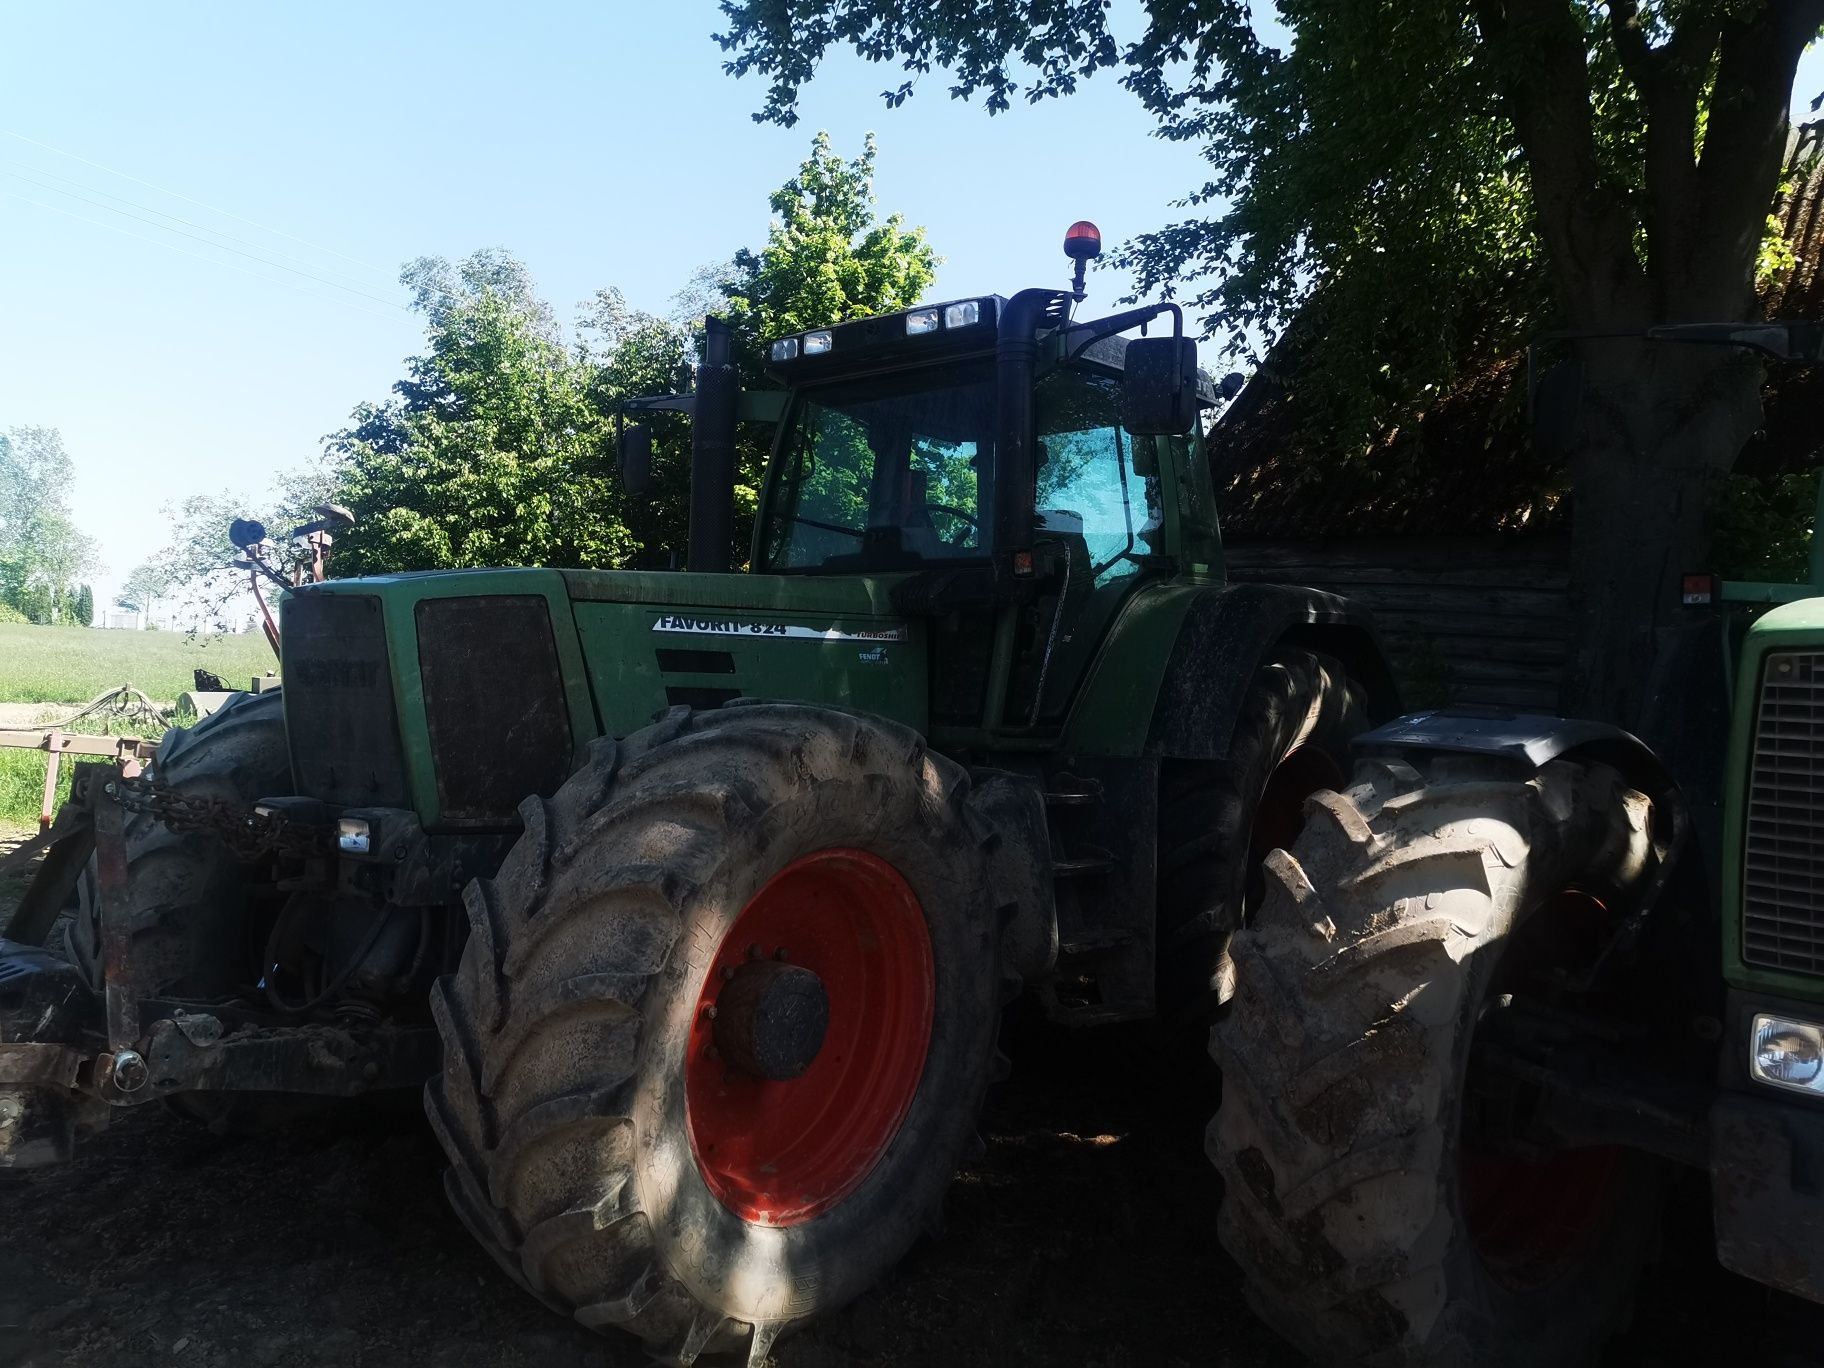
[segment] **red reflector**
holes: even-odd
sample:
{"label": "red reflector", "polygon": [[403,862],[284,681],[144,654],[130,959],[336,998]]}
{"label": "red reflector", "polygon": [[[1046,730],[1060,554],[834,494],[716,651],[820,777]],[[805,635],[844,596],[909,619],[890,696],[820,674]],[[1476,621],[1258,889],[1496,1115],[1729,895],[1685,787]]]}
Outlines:
{"label": "red reflector", "polygon": [[1034,571],[1034,560],[1032,551],[1015,551],[1012,556],[1012,571],[1015,576],[1031,576]]}
{"label": "red reflector", "polygon": [[1684,606],[1707,606],[1716,602],[1720,596],[1720,587],[1718,577],[1710,574],[1684,574],[1682,578],[1681,599]]}

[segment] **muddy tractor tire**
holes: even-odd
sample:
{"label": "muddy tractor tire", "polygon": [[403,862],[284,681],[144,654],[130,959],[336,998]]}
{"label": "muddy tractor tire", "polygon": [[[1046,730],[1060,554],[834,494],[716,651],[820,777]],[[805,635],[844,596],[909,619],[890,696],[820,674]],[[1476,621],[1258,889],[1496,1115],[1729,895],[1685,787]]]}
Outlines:
{"label": "muddy tractor tire", "polygon": [[1162,778],[1159,837],[1159,1000],[1169,1019],[1207,1024],[1213,1009],[1233,995],[1234,979],[1228,943],[1261,902],[1265,888],[1262,862],[1268,851],[1291,842],[1303,820],[1303,800],[1316,790],[1341,788],[1351,767],[1350,741],[1370,726],[1365,690],[1331,657],[1285,647],[1256,671],[1237,717],[1227,759],[1214,763],[1180,762],[1168,766]]}
{"label": "muddy tractor tire", "polygon": [[1224,1094],[1207,1140],[1226,1187],[1219,1237],[1243,1269],[1250,1301],[1264,1320],[1321,1364],[1502,1368],[1587,1364],[1624,1320],[1653,1233],[1657,1171],[1649,1157],[1614,1147],[1567,1149],[1528,1159],[1488,1138],[1488,1082],[1470,1052],[1483,1016],[1534,990],[1560,956],[1589,943],[1663,859],[1651,802],[1604,765],[1553,762],[1529,779],[1486,760],[1446,757],[1425,761],[1425,773],[1399,761],[1363,761],[1346,791],[1314,795],[1299,840],[1267,857],[1269,891],[1253,926],[1234,939],[1238,993],[1212,1037]]}
{"label": "muddy tractor tire", "polygon": [[587,1327],[625,1329],[671,1363],[732,1352],[759,1366],[780,1333],[845,1303],[879,1278],[938,1216],[959,1155],[971,1139],[993,1056],[1001,989],[986,848],[992,839],[968,810],[968,777],[903,727],[814,707],[759,702],[697,713],[681,708],[623,741],[601,740],[554,798],[523,803],[524,834],[495,878],[472,883],[465,896],[471,930],[458,972],[440,981],[432,1003],[445,1046],[445,1069],[426,1089],[427,1112],[451,1162],[446,1188],[460,1217],[509,1274],[545,1303]]}
{"label": "muddy tractor tire", "polygon": [[[203,1000],[223,998],[257,980],[261,948],[257,921],[249,915],[248,886],[258,878],[259,866],[241,861],[212,834],[174,832],[144,812],[127,814],[125,833],[128,861],[128,917],[135,963],[150,968],[145,982],[158,997]],[[149,774],[180,795],[216,798],[246,809],[259,799],[293,792],[280,691],[238,695],[190,728],[173,729],[161,744]],[[97,991],[102,987],[100,920],[93,857],[79,880],[76,914],[67,924],[67,954]]]}

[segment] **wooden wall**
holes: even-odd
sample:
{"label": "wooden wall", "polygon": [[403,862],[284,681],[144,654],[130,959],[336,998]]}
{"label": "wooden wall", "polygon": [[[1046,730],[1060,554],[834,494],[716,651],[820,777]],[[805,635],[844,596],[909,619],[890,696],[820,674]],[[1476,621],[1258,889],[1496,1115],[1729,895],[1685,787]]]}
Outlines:
{"label": "wooden wall", "polygon": [[1243,542],[1225,547],[1230,579],[1301,584],[1354,598],[1372,610],[1387,645],[1409,709],[1459,703],[1555,713],[1568,625],[1567,573],[1568,541],[1562,537],[1400,538],[1335,539],[1324,542]]}

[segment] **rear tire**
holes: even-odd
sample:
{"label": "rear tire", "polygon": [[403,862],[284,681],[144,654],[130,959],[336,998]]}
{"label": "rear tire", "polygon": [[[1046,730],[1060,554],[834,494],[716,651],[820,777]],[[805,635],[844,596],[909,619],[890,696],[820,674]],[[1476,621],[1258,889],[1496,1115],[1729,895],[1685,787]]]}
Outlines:
{"label": "rear tire", "polygon": [[1606,916],[1658,868],[1651,801],[1606,766],[1553,762],[1529,780],[1486,760],[1438,758],[1422,774],[1399,761],[1363,762],[1346,792],[1315,795],[1298,842],[1268,856],[1269,892],[1254,925],[1234,940],[1239,992],[1212,1038],[1225,1089],[1208,1148],[1226,1183],[1220,1240],[1244,1271],[1249,1299],[1264,1320],[1321,1364],[1504,1367],[1586,1364],[1623,1321],[1653,1234],[1657,1170],[1650,1158],[1627,1150],[1567,1150],[1534,1164],[1507,1158],[1495,1192],[1534,1191],[1538,1200],[1489,1215],[1486,1151],[1464,1127],[1471,1038],[1495,994],[1538,981],[1518,974],[1572,941],[1583,917]]}
{"label": "rear tire", "polygon": [[1301,821],[1303,798],[1320,789],[1341,787],[1350,769],[1350,740],[1370,726],[1364,691],[1337,659],[1294,648],[1282,648],[1259,669],[1244,696],[1226,758],[1220,762],[1175,762],[1163,771],[1159,825],[1159,1001],[1170,1019],[1205,1023],[1235,989],[1228,943],[1265,894],[1260,862],[1274,846],[1289,843]]}
{"label": "rear tire", "polygon": [[[997,927],[981,830],[967,809],[968,778],[903,727],[802,705],[752,704],[693,714],[683,708],[621,743],[602,739],[554,799],[524,802],[525,833],[494,879],[474,882],[465,895],[472,930],[457,973],[440,981],[433,1000],[446,1066],[426,1090],[427,1112],[452,1164],[445,1183],[458,1214],[510,1275],[551,1307],[591,1328],[624,1328],[672,1363],[734,1350],[758,1366],[779,1334],[844,1303],[872,1284],[936,1218],[987,1083],[998,1011]],[[890,869],[916,899],[914,921],[929,942],[928,1041],[922,1059],[889,1058],[879,1072],[905,1076],[902,1114],[873,1144],[824,1168],[754,1153],[762,1127],[713,1130],[725,1094],[772,1098],[770,1115],[789,1115],[832,1055],[846,999],[825,955],[856,923],[839,900],[763,955],[822,972],[829,990],[829,1038],[808,1072],[783,1082],[731,1078],[705,1049],[705,1005],[747,956],[735,923],[765,902],[765,889],[831,852]],[[865,1090],[828,1103],[811,1149],[844,1131],[845,1117],[873,1106]],[[884,1036],[903,1034],[891,1001],[866,998]],[[790,1171],[805,1190],[753,1195]]]}

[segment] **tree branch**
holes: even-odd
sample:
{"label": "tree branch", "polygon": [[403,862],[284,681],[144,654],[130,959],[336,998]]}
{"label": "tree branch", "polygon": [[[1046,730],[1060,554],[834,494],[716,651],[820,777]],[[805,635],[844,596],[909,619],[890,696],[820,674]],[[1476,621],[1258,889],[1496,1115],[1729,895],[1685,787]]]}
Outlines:
{"label": "tree branch", "polygon": [[1603,175],[1596,153],[1585,36],[1567,0],[1477,0],[1473,9],[1528,163],[1538,221],[1565,308],[1575,321],[1587,326],[1619,321],[1641,311],[1643,276],[1632,248],[1633,219],[1621,190]]}
{"label": "tree branch", "polygon": [[1669,41],[1654,49],[1641,25],[1637,0],[1608,0],[1609,31],[1624,73],[1638,92],[1646,115],[1644,180],[1647,193],[1646,225],[1650,271],[1658,297],[1655,313],[1663,313],[1663,299],[1677,292],[1689,273],[1697,235],[1694,211],[1697,199],[1696,127],[1699,91],[1717,40],[1718,22],[1709,4],[1693,4],[1683,12]]}
{"label": "tree branch", "polygon": [[1716,76],[1697,177],[1698,235],[1693,265],[1705,275],[1692,283],[1692,302],[1709,317],[1744,317],[1752,302],[1753,270],[1773,200],[1768,190],[1776,184],[1785,151],[1788,103],[1799,56],[1824,25],[1824,0],[1766,0],[1747,17],[1732,14],[1721,23]]}

